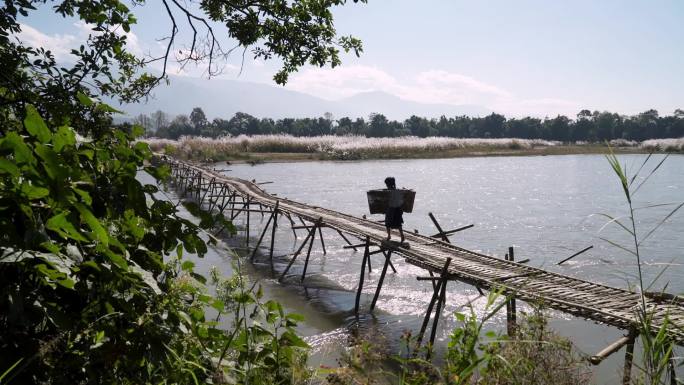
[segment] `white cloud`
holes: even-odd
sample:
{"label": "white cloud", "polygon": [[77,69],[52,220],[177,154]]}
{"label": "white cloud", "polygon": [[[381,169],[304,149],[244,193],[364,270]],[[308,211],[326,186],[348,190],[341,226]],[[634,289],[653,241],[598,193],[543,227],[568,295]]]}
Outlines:
{"label": "white cloud", "polygon": [[428,70],[400,79],[379,68],[361,65],[354,65],[334,68],[310,68],[292,77],[287,86],[290,89],[333,100],[347,97],[363,92],[382,91],[404,99],[424,103],[460,105],[466,104],[479,105],[509,116],[535,115],[540,116],[563,114],[573,115],[578,111],[579,103],[557,98],[543,98],[527,99],[521,98],[502,88],[463,74],[441,70]]}
{"label": "white cloud", "polygon": [[303,72],[291,77],[287,85],[290,89],[311,94],[328,99],[338,99],[348,97],[361,92],[376,91],[382,91],[394,94],[405,92],[395,78],[383,71],[374,67],[357,65],[337,67],[333,69],[325,68],[308,69]]}
{"label": "white cloud", "polygon": [[[48,35],[33,27],[27,24],[20,23],[21,31],[15,36],[25,44],[36,48],[41,47],[51,51],[59,62],[70,59],[70,51],[76,48],[86,40],[88,36],[97,34],[98,32],[92,30],[93,25],[79,21],[72,24],[75,27],[74,34],[58,34]],[[143,50],[140,44],[138,37],[132,32],[127,32],[116,30],[116,34],[127,37],[127,45],[129,52],[139,56],[143,54]]]}
{"label": "white cloud", "polygon": [[78,40],[76,36],[69,34],[62,34],[48,35],[26,24],[20,23],[21,31],[15,36],[26,45],[37,47],[41,47],[51,51],[57,60],[63,60],[67,58],[71,49],[76,48]]}

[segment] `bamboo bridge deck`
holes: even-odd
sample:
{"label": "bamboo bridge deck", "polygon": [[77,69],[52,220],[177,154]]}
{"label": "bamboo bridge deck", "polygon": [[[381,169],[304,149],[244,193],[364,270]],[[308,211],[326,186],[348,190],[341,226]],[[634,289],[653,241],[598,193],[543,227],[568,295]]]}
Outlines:
{"label": "bamboo bridge deck", "polygon": [[[380,223],[327,209],[301,203],[271,195],[260,188],[256,183],[230,176],[167,157],[166,162],[172,167],[172,173],[180,187],[193,192],[202,203],[208,196],[210,209],[219,207],[222,212],[226,208],[225,198],[231,202],[233,211],[248,213],[254,211],[263,213],[264,210],[251,210],[252,205],[266,206],[270,210],[288,218],[295,228],[306,229],[315,236],[316,227],[326,227],[357,238],[365,242],[367,255],[369,245],[390,251],[384,255],[389,263],[391,253],[402,256],[407,263],[426,269],[430,274],[437,273],[443,279],[463,281],[480,289],[500,289],[522,300],[542,303],[547,307],[597,322],[632,331],[637,323],[635,310],[641,301],[639,293],[627,290],[608,286],[536,268],[467,250],[433,237],[406,232],[406,240],[411,248],[400,247],[383,241],[386,235],[385,226]],[[668,320],[666,327],[671,338],[679,344],[684,343],[684,305],[681,296],[651,294],[647,296],[646,305],[653,314],[652,326],[661,327]],[[293,215],[310,223],[296,226],[292,220]],[[307,236],[299,250],[292,259],[290,266],[309,239],[311,244],[314,238]],[[366,256],[364,255],[360,286],[363,284]],[[433,298],[439,297],[437,284]],[[439,278],[433,278],[433,288],[435,283]],[[271,242],[271,257],[274,248]],[[378,294],[382,283],[382,277],[378,289]]]}

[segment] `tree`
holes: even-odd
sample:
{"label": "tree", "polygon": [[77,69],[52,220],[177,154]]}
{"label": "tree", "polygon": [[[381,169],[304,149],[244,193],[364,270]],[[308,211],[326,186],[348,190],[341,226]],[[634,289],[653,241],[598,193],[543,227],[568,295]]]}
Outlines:
{"label": "tree", "polygon": [[500,138],[504,136],[505,132],[504,126],[507,119],[502,115],[493,113],[491,115],[487,116],[483,119],[482,129],[485,137],[489,137]]}
{"label": "tree", "polygon": [[414,115],[408,119],[404,122],[404,126],[408,131],[412,135],[421,137],[425,137],[430,136],[431,130],[430,124],[428,120]]}
{"label": "tree", "polygon": [[207,125],[208,121],[204,112],[200,107],[194,107],[189,117],[190,121],[195,129],[199,131]]}
{"label": "tree", "polygon": [[544,123],[548,123],[548,130],[550,139],[562,141],[569,141],[572,135],[570,125],[570,119],[565,116],[558,115],[556,118],[548,120]]}
{"label": "tree", "polygon": [[389,123],[386,117],[381,114],[373,113],[370,117],[370,123],[368,126],[368,136],[373,137],[386,137],[391,136]]}
{"label": "tree", "polygon": [[144,128],[145,130],[145,134],[148,135],[152,132],[153,128],[153,121],[148,115],[144,114],[140,114],[133,119],[133,123],[138,125]]}
{"label": "tree", "polygon": [[[280,84],[303,63],[338,66],[340,49],[361,52],[360,42],[352,37],[337,37],[329,8],[345,1],[288,2],[260,0],[248,2],[199,1],[200,15],[185,8],[182,2],[162,0],[162,9],[169,17],[171,33],[165,41],[168,49],[158,58],[137,58],[126,49],[127,35],[136,18],[124,3],[111,0],[79,1],[63,0],[50,5],[55,21],[63,17],[68,24],[76,18],[92,29],[89,38],[72,51],[73,63],[58,63],[48,47],[30,47],[12,37],[22,29],[18,17],[28,17],[44,2],[6,0],[0,10],[0,294],[0,370],[4,380],[16,383],[185,383],[210,381],[215,373],[223,373],[216,366],[221,351],[240,349],[264,329],[245,329],[233,338],[208,320],[205,309],[212,306],[221,313],[225,306],[201,288],[204,278],[193,271],[192,262],[184,259],[183,252],[203,255],[207,248],[196,225],[178,215],[175,205],[157,197],[158,187],[138,181],[137,174],[143,170],[162,181],[168,176],[168,168],[151,166],[152,156],[146,144],[134,140],[144,132],[139,125],[112,127],[112,115],[117,110],[97,100],[105,96],[124,101],[138,101],[165,77],[169,52],[179,44],[179,22],[188,21],[192,38],[179,60],[205,62],[210,74],[215,74],[222,54],[214,33],[217,24],[227,26],[227,34],[245,48],[253,46],[256,57],[282,59],[283,67],[274,77]],[[240,350],[230,380],[253,383],[255,374],[265,382],[284,383],[289,377],[285,368],[294,357],[289,349],[277,360]],[[161,76],[143,71],[151,59],[164,62]],[[221,222],[222,227],[234,229],[224,218],[204,215],[200,224]],[[244,359],[261,360],[252,373],[243,371]],[[186,117],[172,121],[179,130],[190,123]],[[306,345],[292,337],[290,344]],[[201,26],[209,32],[203,40]]]}
{"label": "tree", "polygon": [[151,114],[151,118],[153,122],[153,125],[155,133],[161,128],[167,126],[169,122],[168,121],[168,115],[164,112],[160,110],[157,110]]}

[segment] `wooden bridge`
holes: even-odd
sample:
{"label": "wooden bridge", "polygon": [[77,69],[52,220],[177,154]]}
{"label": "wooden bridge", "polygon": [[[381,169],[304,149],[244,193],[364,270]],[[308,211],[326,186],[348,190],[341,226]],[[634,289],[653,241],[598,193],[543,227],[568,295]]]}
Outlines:
{"label": "wooden bridge", "polygon": [[[431,343],[434,337],[440,311],[445,300],[446,285],[449,280],[457,280],[473,285],[480,290],[502,290],[513,298],[542,303],[547,307],[600,323],[630,331],[627,336],[608,347],[594,357],[595,363],[626,344],[631,358],[637,322],[636,310],[642,301],[638,293],[551,272],[514,262],[512,247],[506,260],[470,251],[449,243],[448,234],[455,231],[443,231],[435,221],[440,232],[434,237],[405,232],[409,248],[385,241],[386,231],[382,223],[277,197],[262,190],[257,183],[223,175],[219,172],[169,158],[163,158],[170,166],[178,188],[186,193],[190,193],[209,210],[217,210],[233,220],[240,215],[246,216],[246,231],[249,232],[250,215],[268,215],[268,221],[254,246],[253,259],[269,228],[271,232],[269,254],[272,264],[274,236],[279,218],[287,218],[296,237],[296,230],[304,230],[307,234],[279,278],[286,279],[290,268],[301,255],[304,265],[301,279],[304,280],[313,243],[317,232],[322,246],[325,251],[321,228],[325,227],[337,232],[348,244],[345,248],[364,249],[356,301],[357,313],[366,267],[370,268],[370,256],[377,254],[384,256],[384,265],[374,297],[370,305],[371,312],[378,298],[388,266],[395,270],[391,257],[403,257],[407,263],[426,269],[430,276],[418,278],[432,281],[434,291],[418,339],[422,340],[434,309]],[[653,315],[652,327],[657,328],[665,325],[670,337],[680,345],[684,340],[684,307],[681,297],[655,293],[646,296],[646,306]],[[508,304],[509,323],[515,323],[515,300]],[[308,248],[305,258],[303,251]]]}

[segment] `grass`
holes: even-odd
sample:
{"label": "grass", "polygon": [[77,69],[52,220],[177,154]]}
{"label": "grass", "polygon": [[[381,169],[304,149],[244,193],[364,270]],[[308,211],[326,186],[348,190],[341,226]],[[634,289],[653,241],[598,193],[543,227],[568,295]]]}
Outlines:
{"label": "grass", "polygon": [[[441,158],[475,156],[548,155],[582,154],[587,153],[605,153],[605,146],[601,144],[581,142],[573,143],[565,143],[535,139],[498,138],[492,139],[429,137],[368,138],[359,136],[337,136],[295,137],[287,135],[271,135],[249,136],[242,135],[235,137],[224,137],[215,139],[200,137],[183,137],[178,141],[155,138],[149,138],[145,140],[154,151],[168,153],[180,158],[202,161],[252,161],[256,160],[273,161],[342,160],[418,158]],[[684,138],[652,140],[641,143],[623,140],[614,140],[610,144],[621,153],[641,153],[657,148],[663,151],[684,151]]]}
{"label": "grass", "polygon": [[[667,314],[661,325],[654,324],[654,311],[647,303],[646,293],[654,284],[656,280],[645,286],[642,270],[642,259],[645,252],[642,246],[643,242],[650,238],[655,232],[683,207],[684,203],[654,204],[650,202],[646,205],[638,204],[635,199],[639,190],[662,165],[667,160],[669,153],[656,160],[651,152],[638,167],[629,167],[626,163],[622,163],[609,146],[609,153],[606,157],[619,181],[622,188],[627,208],[627,215],[616,217],[606,214],[600,214],[609,219],[605,226],[612,225],[628,234],[630,240],[629,244],[620,244],[602,237],[603,240],[627,253],[636,260],[637,268],[638,289],[640,296],[640,305],[634,308],[637,321],[633,327],[636,332],[641,338],[643,353],[641,363],[636,365],[639,371],[634,383],[654,385],[658,384],[679,383],[676,376],[675,367],[681,362],[681,358],[674,355],[675,342],[668,336],[668,329],[677,326],[671,323]],[[671,211],[664,217],[658,221],[656,225],[644,234],[638,226],[637,210],[642,210],[663,206],[672,206]],[[684,140],[675,140],[647,141],[646,146],[670,146],[681,145]],[[630,372],[624,375],[629,377]]]}
{"label": "grass", "polygon": [[486,322],[503,307],[508,299],[500,296],[499,292],[492,292],[487,298],[484,315],[479,319],[470,305],[470,313],[454,313],[459,325],[450,333],[449,342],[441,362],[437,363],[420,357],[426,348],[416,351],[411,348],[415,343],[409,331],[402,338],[404,347],[399,357],[386,351],[386,344],[372,336],[356,341],[341,361],[341,367],[326,371],[326,382],[331,385],[377,384],[424,385],[430,384],[455,385],[486,384],[493,385],[537,385],[555,384],[564,385],[589,384],[590,374],[586,360],[578,352],[571,342],[548,328],[547,317],[539,307],[533,307],[534,311],[528,314],[521,311],[521,321],[516,328],[516,334],[511,337],[484,329]]}

